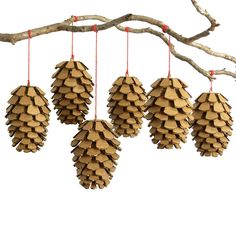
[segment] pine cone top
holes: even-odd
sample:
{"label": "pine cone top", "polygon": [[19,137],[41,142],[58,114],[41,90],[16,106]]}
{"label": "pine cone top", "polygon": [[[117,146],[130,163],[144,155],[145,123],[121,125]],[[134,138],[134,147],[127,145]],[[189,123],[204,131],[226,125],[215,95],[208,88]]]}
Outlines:
{"label": "pine cone top", "polygon": [[56,67],[58,69],[54,75],[51,77],[56,79],[55,80],[52,85],[52,90],[51,90],[54,94],[52,98],[56,109],[57,109],[58,118],[62,123],[69,124],[75,124],[80,123],[84,120],[85,116],[88,112],[88,106],[91,102],[90,97],[92,97],[91,93],[92,93],[94,84],[90,75],[87,71],[88,68],[81,62],[72,60],[59,63]]}
{"label": "pine cone top", "polygon": [[149,125],[151,127],[150,131],[153,143],[158,144],[158,148],[180,148],[180,142],[186,142],[186,138],[192,117],[192,105],[190,101],[189,102],[190,94],[184,89],[188,86],[179,79],[173,78],[162,78],[155,81],[152,85],[152,90],[148,94],[149,98],[146,104],[145,110],[149,112],[145,117],[150,120]]}
{"label": "pine cone top", "polygon": [[193,138],[196,142],[196,146],[201,155],[217,157],[218,155],[222,155],[224,150],[227,146],[229,141],[228,136],[232,135],[232,130],[233,120],[230,114],[231,106],[227,103],[227,99],[223,95],[219,93],[212,93],[202,93],[196,100],[194,106],[194,110],[193,115],[194,117],[194,121],[192,125],[193,130],[192,135],[195,137]]}
{"label": "pine cone top", "polygon": [[8,128],[11,138],[13,135],[13,146],[17,146],[17,151],[31,152],[35,152],[39,150],[39,146],[43,146],[43,142],[45,138],[47,131],[46,127],[48,126],[49,116],[50,110],[48,107],[48,100],[44,96],[44,92],[40,88],[32,86],[20,86],[10,93],[13,95],[8,102],[10,104],[7,109],[7,113],[6,117],[8,120],[6,124],[10,126]]}
{"label": "pine cone top", "polygon": [[147,99],[146,94],[141,82],[135,77],[125,76],[127,77],[120,77],[114,82],[112,87],[109,91],[110,96],[108,99],[109,103],[108,104],[110,116],[115,130],[119,135],[123,135],[125,137],[133,137],[138,134],[142,124],[142,119],[144,115],[144,105]]}
{"label": "pine cone top", "polygon": [[71,144],[75,148],[71,151],[74,155],[73,160],[75,163],[75,167],[77,167],[77,175],[80,180],[80,183],[83,187],[95,189],[96,187],[103,188],[107,186],[112,178],[112,173],[115,169],[117,164],[116,161],[119,157],[116,150],[121,150],[119,146],[120,142],[116,139],[118,135],[112,130],[112,126],[104,120],[90,120],[82,123],[79,128],[79,132],[74,136],[74,139]]}

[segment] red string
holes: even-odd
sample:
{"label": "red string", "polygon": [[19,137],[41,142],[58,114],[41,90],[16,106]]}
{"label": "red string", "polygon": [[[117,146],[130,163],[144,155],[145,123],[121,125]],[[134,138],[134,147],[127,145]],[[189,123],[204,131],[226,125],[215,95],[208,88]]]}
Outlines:
{"label": "red string", "polygon": [[168,44],[169,50],[168,65],[168,78],[172,77],[171,76],[171,41],[170,43],[171,39],[171,37],[169,34]]}
{"label": "red string", "polygon": [[97,25],[93,25],[92,28],[92,30],[96,33],[95,44],[95,120],[97,120],[97,113],[98,101],[97,103],[98,98],[97,100],[98,95],[97,90],[98,90],[97,87],[97,79],[98,75],[97,77],[98,73],[97,74],[98,69],[97,71],[98,65],[98,59],[97,61],[98,55],[98,34]]}
{"label": "red string", "polygon": [[210,70],[209,72],[212,77],[215,73],[215,71],[214,70]]}
{"label": "red string", "polygon": [[162,30],[165,34],[169,28],[169,26],[165,24],[163,24],[162,26]]}
{"label": "red string", "polygon": [[[168,42],[168,78],[172,77],[171,76],[171,37],[169,33]],[[169,26],[165,24],[163,24],[162,26],[162,30],[165,34],[169,28]]]}
{"label": "red string", "polygon": [[[214,81],[210,80],[210,92],[214,91],[213,90],[213,82]],[[212,77],[215,73],[215,71],[214,70],[210,70],[209,72]]]}
{"label": "red string", "polygon": [[[74,59],[74,33],[72,30],[71,39],[71,59]],[[73,20],[72,25],[73,27],[73,23],[78,21],[78,17],[77,16],[73,16]]]}
{"label": "red string", "polygon": [[30,39],[32,38],[32,34],[31,30],[28,30],[28,75],[27,86],[30,86]]}
{"label": "red string", "polygon": [[130,75],[129,74],[129,27],[125,27],[125,32],[127,32],[127,50],[126,55],[127,53],[127,59],[126,72],[126,76]]}

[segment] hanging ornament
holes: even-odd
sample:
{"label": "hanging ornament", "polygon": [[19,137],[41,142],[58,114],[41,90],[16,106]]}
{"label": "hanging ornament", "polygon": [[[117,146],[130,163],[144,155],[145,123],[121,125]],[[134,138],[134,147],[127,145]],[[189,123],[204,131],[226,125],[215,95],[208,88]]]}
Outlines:
{"label": "hanging ornament", "polygon": [[109,91],[110,96],[108,100],[109,102],[108,104],[110,116],[114,128],[118,135],[122,135],[125,137],[133,137],[137,135],[142,126],[142,119],[144,115],[144,105],[146,101],[146,95],[141,83],[138,79],[134,77],[127,76],[125,77],[120,77],[113,83],[113,87]]}
{"label": "hanging ornament", "polygon": [[192,126],[193,130],[192,135],[195,142],[195,146],[197,147],[197,151],[200,152],[201,156],[211,156],[216,157],[223,154],[224,149],[226,149],[229,141],[228,137],[232,134],[232,130],[233,120],[230,114],[231,108],[227,102],[228,100],[221,94],[212,92],[212,85],[209,93],[203,93],[195,100],[193,116],[194,116],[194,121]]}
{"label": "hanging ornament", "polygon": [[146,109],[147,113],[146,118],[151,121],[149,123],[150,131],[153,143],[158,145],[159,150],[165,148],[169,149],[174,147],[179,149],[181,141],[185,143],[186,142],[186,138],[192,117],[192,106],[189,100],[190,96],[188,92],[184,89],[187,87],[181,80],[173,78],[161,78],[156,81],[152,86],[152,90],[148,94],[149,98],[146,104]]}
{"label": "hanging ornament", "polygon": [[82,123],[79,128],[79,132],[74,136],[74,139],[71,144],[75,148],[71,151],[74,155],[73,160],[77,169],[77,175],[80,180],[80,184],[84,187],[93,189],[97,187],[102,188],[106,187],[110,182],[112,178],[112,172],[114,172],[117,164],[116,161],[119,157],[116,151],[121,149],[119,147],[120,143],[117,139],[117,134],[112,131],[112,126],[107,122],[103,120],[90,120]]}
{"label": "hanging ornament", "polygon": [[118,135],[122,135],[125,137],[133,137],[137,135],[142,126],[142,119],[144,115],[144,105],[147,99],[146,94],[141,82],[135,77],[129,76],[128,70],[129,58],[129,29],[130,28],[126,27],[127,37],[127,63],[126,76],[120,77],[114,82],[112,87],[109,91],[110,96],[108,100],[108,104],[110,116],[114,128]]}
{"label": "hanging ornament", "polygon": [[[74,61],[73,42],[73,31],[72,34],[72,42],[71,57],[70,61],[64,61],[55,66],[57,70],[52,77],[54,81],[51,86],[53,90],[51,90],[54,95],[52,96],[54,107],[57,111],[58,118],[62,123],[69,124],[78,124],[82,123],[85,118],[85,115],[88,114],[88,106],[91,102],[90,97],[92,97],[93,85],[92,77],[90,75],[87,71],[88,69],[82,62],[78,61]],[[77,20],[76,16],[74,21],[78,21]]]}
{"label": "hanging ornament", "polygon": [[[181,142],[186,142],[186,139],[192,118],[192,105],[189,100],[190,96],[186,89],[187,85],[179,79],[171,78],[170,71],[170,49],[171,51],[170,35],[168,42],[169,49],[169,53],[168,74],[167,78],[163,78],[159,79],[152,84],[152,90],[148,94],[148,100],[146,104],[146,110],[148,113],[145,117],[150,120],[149,125],[153,144],[157,144],[157,149],[164,149],[162,148],[170,149],[174,147],[178,149],[181,148],[180,145]],[[164,25],[163,30],[165,33],[168,28],[168,26]]]}
{"label": "hanging ornament", "polygon": [[6,114],[8,129],[9,133],[12,138],[12,143],[14,147],[16,146],[16,151],[33,152],[37,152],[44,143],[47,131],[47,125],[48,127],[50,109],[48,107],[48,100],[44,96],[44,92],[39,88],[35,86],[30,86],[30,45],[31,31],[29,31],[28,48],[28,86],[20,86],[11,92],[12,96],[8,102],[10,104],[7,110],[7,116]]}
{"label": "hanging ornament", "polygon": [[94,120],[85,121],[79,125],[79,131],[74,137],[74,139],[71,144],[73,148],[72,152],[74,155],[73,160],[77,169],[77,176],[80,180],[80,184],[86,189],[91,188],[91,189],[107,187],[113,177],[112,172],[114,172],[117,164],[116,161],[120,157],[117,153],[118,150],[122,150],[119,148],[120,143],[117,139],[118,135],[112,130],[112,125],[104,120],[97,120],[97,100],[98,96],[97,91],[97,59],[98,33],[96,25],[94,25],[92,30],[96,33],[95,62],[95,115]]}

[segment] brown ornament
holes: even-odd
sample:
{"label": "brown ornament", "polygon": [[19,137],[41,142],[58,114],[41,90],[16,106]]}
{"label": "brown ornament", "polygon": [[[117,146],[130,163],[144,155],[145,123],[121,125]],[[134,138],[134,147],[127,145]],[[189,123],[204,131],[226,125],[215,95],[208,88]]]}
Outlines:
{"label": "brown ornament", "polygon": [[114,82],[112,87],[109,91],[110,96],[108,100],[108,104],[110,116],[113,126],[115,130],[118,135],[122,135],[125,137],[132,137],[136,136],[141,128],[143,123],[142,119],[144,115],[144,105],[146,101],[146,94],[144,89],[140,81],[135,77],[131,77],[127,76],[125,77],[120,77]]}
{"label": "brown ornament", "polygon": [[170,149],[174,147],[178,149],[181,148],[180,145],[181,142],[186,142],[186,138],[192,117],[192,105],[189,100],[190,96],[191,97],[185,89],[188,86],[179,79],[173,78],[162,78],[155,81],[152,85],[152,90],[148,94],[149,99],[146,104],[146,108],[147,113],[146,118],[150,120],[149,125],[153,144],[157,144],[157,148],[161,149],[165,148]]}
{"label": "brown ornament", "polygon": [[211,93],[202,93],[196,100],[194,106],[194,110],[193,114],[194,120],[192,126],[193,130],[192,135],[195,142],[195,146],[197,147],[197,151],[200,152],[201,156],[211,156],[216,157],[223,154],[224,149],[226,149],[229,141],[228,137],[232,134],[232,128],[233,120],[230,114],[231,107],[227,104],[227,100],[224,96],[219,93],[209,92]]}
{"label": "brown ornament", "polygon": [[7,115],[5,116],[8,120],[6,124],[9,125],[8,130],[11,138],[13,137],[12,141],[12,145],[16,148],[17,151],[31,152],[35,152],[40,149],[41,146],[43,146],[46,139],[47,128],[49,120],[50,109],[48,107],[48,100],[44,96],[44,92],[40,88],[32,86],[20,86],[12,92],[12,96],[8,102],[10,104],[7,110]]}
{"label": "brown ornament", "polygon": [[119,157],[116,150],[121,150],[119,146],[121,144],[117,139],[118,135],[112,130],[112,126],[104,120],[90,120],[88,121],[84,121],[79,127],[79,131],[74,137],[74,139],[71,144],[73,148],[72,152],[74,155],[73,160],[77,169],[77,176],[80,180],[80,184],[87,189],[89,188],[94,189],[98,187],[102,189],[108,185],[113,176],[112,174],[115,170],[117,165],[116,161]]}
{"label": "brown ornament", "polygon": [[89,98],[92,97],[93,86],[92,77],[87,73],[88,68],[81,62],[72,60],[59,63],[56,67],[57,71],[51,78],[55,79],[51,87],[54,94],[52,98],[53,100],[54,107],[57,111],[58,118],[62,123],[69,124],[73,124],[82,123],[85,117],[88,112],[88,106],[91,102]]}

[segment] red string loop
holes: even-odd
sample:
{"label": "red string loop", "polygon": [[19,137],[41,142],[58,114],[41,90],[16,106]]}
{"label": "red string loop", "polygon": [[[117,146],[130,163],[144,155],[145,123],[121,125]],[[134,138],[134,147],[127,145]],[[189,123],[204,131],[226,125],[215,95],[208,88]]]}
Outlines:
{"label": "red string loop", "polygon": [[126,71],[125,75],[128,76],[129,76],[129,27],[125,27],[125,32],[127,32],[127,47],[126,54],[127,60],[126,67]]}
{"label": "red string loop", "polygon": [[97,79],[98,75],[98,33],[97,26],[95,25],[93,26],[93,30],[96,34],[95,43],[95,120],[97,120],[97,115],[98,99],[98,86],[97,82],[98,78]]}
{"label": "red string loop", "polygon": [[[172,77],[171,76],[171,37],[169,34],[168,41],[168,78]],[[169,26],[165,24],[163,24],[162,26],[162,30],[165,34],[169,28]]]}
{"label": "red string loop", "polygon": [[[71,35],[71,58],[73,61],[74,57],[74,33],[72,30]],[[73,17],[72,28],[73,26],[73,22],[75,22],[75,16],[73,16]]]}
{"label": "red string loop", "polygon": [[[75,56],[74,53],[74,33],[72,30],[71,37],[71,58],[73,61]],[[73,28],[73,23],[78,21],[78,17],[76,16],[71,16],[73,17],[72,26]]]}
{"label": "red string loop", "polygon": [[214,70],[210,70],[209,72],[212,77],[215,73],[215,71]]}
{"label": "red string loop", "polygon": [[28,38],[32,38],[32,30],[28,30]]}
{"label": "red string loop", "polygon": [[98,32],[97,27],[97,25],[95,23],[92,27],[92,29],[94,32]]}
{"label": "red string loop", "polygon": [[162,30],[165,34],[169,28],[169,26],[165,24],[163,24],[162,26]]}
{"label": "red string loop", "polygon": [[27,86],[30,86],[30,40],[32,37],[32,31],[30,30],[28,30],[28,75]]}
{"label": "red string loop", "polygon": [[73,16],[73,22],[77,22],[78,20],[78,16]]}
{"label": "red string loop", "polygon": [[[214,91],[213,90],[213,82],[214,81],[210,80],[210,92]],[[210,76],[214,76],[215,72],[214,70],[210,70],[210,72],[209,70]]]}

